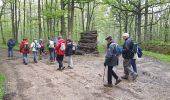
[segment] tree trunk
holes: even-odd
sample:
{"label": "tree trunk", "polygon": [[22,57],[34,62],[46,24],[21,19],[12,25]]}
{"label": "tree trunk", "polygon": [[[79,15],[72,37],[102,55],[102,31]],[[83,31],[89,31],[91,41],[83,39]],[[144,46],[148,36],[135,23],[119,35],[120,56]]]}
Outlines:
{"label": "tree trunk", "polygon": [[144,30],[144,41],[148,41],[149,40],[148,35],[147,31],[148,33],[148,0],[145,0],[145,15],[144,13],[145,17]]}
{"label": "tree trunk", "polygon": [[40,1],[42,0],[38,0],[38,20],[39,32],[39,38],[42,38],[42,34],[41,21],[41,2]]}
{"label": "tree trunk", "polygon": [[[66,30],[65,25],[65,19],[63,14],[61,17],[61,31],[60,32],[62,36],[64,36],[65,39],[66,37],[66,33],[65,28]],[[65,10],[65,7],[64,0],[61,0],[61,10]]]}

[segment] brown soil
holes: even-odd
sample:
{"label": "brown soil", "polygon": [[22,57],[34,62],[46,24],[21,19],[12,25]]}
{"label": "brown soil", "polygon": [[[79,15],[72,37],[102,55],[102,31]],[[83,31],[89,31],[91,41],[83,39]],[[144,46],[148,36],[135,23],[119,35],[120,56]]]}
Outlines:
{"label": "brown soil", "polygon": [[[14,53],[20,56],[15,57],[15,60],[9,60],[6,56],[7,52],[3,49],[0,49],[0,70],[5,73],[7,77],[6,86],[6,94],[4,98],[6,100],[170,100],[170,65],[164,63],[158,60],[152,59],[148,57],[144,57],[138,60],[137,62],[139,74],[138,78],[135,82],[123,80],[119,85],[111,88],[107,88],[103,86],[103,68],[104,70],[103,63],[104,57],[80,56],[74,56],[74,69],[66,69],[63,71],[57,71],[57,64],[51,64],[47,63],[47,59],[44,59],[36,64],[32,63],[32,58],[28,59],[31,61],[28,65],[23,65],[21,55],[18,53]],[[119,76],[123,76],[122,58],[120,61],[120,65],[116,68],[116,72],[117,72]],[[67,62],[63,65],[67,66]],[[115,82],[114,78],[112,82]]]}

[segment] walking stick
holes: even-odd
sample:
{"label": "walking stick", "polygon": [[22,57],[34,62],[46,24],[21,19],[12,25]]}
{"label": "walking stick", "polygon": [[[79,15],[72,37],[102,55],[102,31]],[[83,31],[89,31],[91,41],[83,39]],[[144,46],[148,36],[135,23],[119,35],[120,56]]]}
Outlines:
{"label": "walking stick", "polygon": [[104,82],[105,72],[106,66],[104,68],[103,80],[103,84]]}

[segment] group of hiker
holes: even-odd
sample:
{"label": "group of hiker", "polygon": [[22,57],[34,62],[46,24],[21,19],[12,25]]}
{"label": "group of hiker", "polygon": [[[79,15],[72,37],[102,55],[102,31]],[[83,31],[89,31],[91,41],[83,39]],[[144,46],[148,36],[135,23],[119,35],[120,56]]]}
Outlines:
{"label": "group of hiker", "polygon": [[[123,48],[121,49],[115,41],[114,42],[111,36],[109,36],[105,39],[108,43],[107,44],[107,51],[104,63],[105,68],[107,65],[108,67],[107,76],[107,80],[108,82],[103,85],[107,87],[111,87],[113,86],[112,81],[112,75],[116,80],[116,81],[115,85],[119,84],[122,80],[120,79],[127,79],[131,78],[129,76],[133,77],[132,78],[132,80],[134,80],[136,79],[138,75],[137,72],[136,61],[137,57],[141,57],[142,56],[142,52],[141,50],[135,42],[130,38],[128,33],[124,33],[122,36],[122,37],[124,40]],[[118,65],[119,61],[119,57],[121,54],[124,60],[123,61],[124,73],[125,75],[121,77],[120,77],[114,72],[113,67]]]}
{"label": "group of hiker", "polygon": [[[75,48],[71,39],[67,39],[66,41],[61,37],[63,36],[58,36],[60,37],[55,37],[48,40],[47,47],[49,51],[50,57],[50,62],[54,62],[57,61],[59,65],[59,68],[56,70],[63,70],[65,67],[63,65],[64,54],[66,56],[68,56],[68,68],[72,69],[73,67],[73,63],[72,56],[74,52]],[[20,53],[22,53],[23,63],[23,64],[27,65],[28,63],[28,54],[29,54],[31,50],[33,54],[33,59],[34,63],[38,63],[38,58],[37,60],[38,55],[38,51],[39,53],[41,58],[43,54],[46,54],[45,49],[45,44],[43,40],[44,39],[38,39],[40,40],[34,39],[31,44],[30,46],[28,39],[24,38],[23,39],[20,44]],[[12,39],[9,39],[7,44],[8,46],[8,57],[13,57],[13,49],[15,45],[15,40],[11,38]]]}
{"label": "group of hiker", "polygon": [[[112,81],[112,75],[116,80],[116,81],[115,85],[119,84],[122,80],[123,79],[128,79],[130,75],[133,80],[135,80],[136,79],[138,75],[137,73],[136,60],[137,58],[142,56],[142,52],[140,48],[138,46],[130,37],[128,33],[124,33],[122,36],[123,40],[124,38],[124,43],[122,48],[120,48],[118,44],[114,41],[113,40],[111,36],[106,37],[105,39],[107,42],[107,50],[104,63],[105,69],[108,65],[107,78],[108,83],[103,85],[107,87],[111,87],[113,86]],[[50,61],[53,62],[56,60],[58,62],[59,66],[60,67],[56,70],[62,70],[66,67],[63,66],[63,62],[64,56],[68,56],[68,68],[72,69],[73,67],[73,63],[72,56],[74,51],[75,53],[75,47],[73,44],[72,40],[69,39],[68,38],[66,42],[61,36],[51,39],[49,39],[47,45],[49,51],[50,57]],[[23,62],[26,66],[28,63],[28,54],[30,53],[30,49],[32,49],[34,63],[37,63],[37,54],[39,50],[40,55],[45,54],[44,47],[45,49],[45,44],[43,40],[44,39],[36,40],[38,39],[34,39],[30,46],[29,43],[27,39],[25,38],[24,38],[21,43],[20,46],[20,52],[22,53],[23,57]],[[123,58],[124,76],[120,77],[114,72],[113,67],[118,65],[119,61],[119,57],[121,54]],[[13,48],[15,45],[15,40],[10,38],[7,44],[8,46],[8,57],[13,57]]]}

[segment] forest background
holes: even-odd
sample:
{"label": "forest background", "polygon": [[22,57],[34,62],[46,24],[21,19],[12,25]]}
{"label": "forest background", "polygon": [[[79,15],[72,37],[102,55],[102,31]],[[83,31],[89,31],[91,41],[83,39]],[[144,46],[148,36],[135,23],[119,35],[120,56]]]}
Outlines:
{"label": "forest background", "polygon": [[113,36],[115,41],[117,41],[121,45],[123,41],[121,35],[126,32],[130,34],[133,39],[143,47],[143,49],[166,54],[170,54],[170,0],[0,0],[0,42],[5,45],[7,41],[11,36],[19,43],[23,38],[27,38],[31,41],[35,38],[39,39],[40,37],[46,41],[50,38],[56,36],[62,35],[65,39],[70,38],[74,41],[78,43],[80,36],[81,32],[97,30],[98,34],[98,48],[100,52],[104,51],[105,43],[104,37],[109,35]]}

